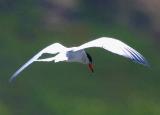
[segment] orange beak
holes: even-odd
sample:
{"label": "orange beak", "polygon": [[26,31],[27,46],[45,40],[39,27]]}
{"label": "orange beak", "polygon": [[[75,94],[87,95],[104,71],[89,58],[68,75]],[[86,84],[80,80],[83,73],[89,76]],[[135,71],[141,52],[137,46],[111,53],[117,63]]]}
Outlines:
{"label": "orange beak", "polygon": [[88,63],[88,66],[92,73],[93,72],[94,72],[93,66],[94,65],[90,63],[89,65]]}

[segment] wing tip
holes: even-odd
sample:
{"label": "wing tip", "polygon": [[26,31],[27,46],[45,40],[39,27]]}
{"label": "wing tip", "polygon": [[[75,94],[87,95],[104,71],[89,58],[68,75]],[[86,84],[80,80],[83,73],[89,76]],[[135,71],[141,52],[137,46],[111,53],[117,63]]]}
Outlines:
{"label": "wing tip", "polygon": [[14,74],[10,77],[9,82],[9,83],[13,83],[11,82],[15,81],[16,77],[16,74]]}
{"label": "wing tip", "polygon": [[148,67],[150,67],[150,65],[146,59],[139,53],[135,50],[131,48],[125,48],[125,51],[126,49],[129,53],[130,54],[129,58],[135,62],[145,66]]}
{"label": "wing tip", "polygon": [[147,60],[143,57],[142,60],[140,57],[139,59],[135,58],[132,59],[133,61],[146,67],[150,67],[150,65]]}
{"label": "wing tip", "polygon": [[144,65],[146,67],[150,67],[150,65],[148,61],[144,58],[143,63],[142,61],[142,65]]}

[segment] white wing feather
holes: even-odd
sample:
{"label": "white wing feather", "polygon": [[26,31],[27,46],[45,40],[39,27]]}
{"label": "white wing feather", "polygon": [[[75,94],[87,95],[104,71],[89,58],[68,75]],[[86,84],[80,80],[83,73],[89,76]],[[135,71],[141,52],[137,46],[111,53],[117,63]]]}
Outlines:
{"label": "white wing feather", "polygon": [[46,47],[46,48],[43,49],[28,61],[14,73],[9,80],[10,82],[14,80],[12,79],[15,79],[17,76],[19,74],[27,67],[39,58],[43,53],[47,53],[54,54],[58,53],[65,49],[65,48],[67,48],[62,45],[58,43],[55,43],[51,45]]}
{"label": "white wing feather", "polygon": [[94,40],[86,43],[76,48],[75,47],[75,51],[76,51],[88,48],[95,47],[104,48],[104,49],[116,54],[120,55],[133,60],[135,62],[148,66],[148,62],[146,60],[142,55],[132,48],[126,44],[119,40],[107,37],[100,37],[102,38],[96,39]]}

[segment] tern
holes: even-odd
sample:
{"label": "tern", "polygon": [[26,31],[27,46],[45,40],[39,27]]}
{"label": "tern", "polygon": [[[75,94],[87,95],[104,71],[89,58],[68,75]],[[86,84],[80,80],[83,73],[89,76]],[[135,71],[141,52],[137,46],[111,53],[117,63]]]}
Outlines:
{"label": "tern", "polygon": [[[140,64],[147,66],[149,65],[146,59],[138,52],[137,51],[121,41],[117,39],[106,37],[102,37],[100,38],[99,38],[83,44],[77,47],[70,47],[68,48],[59,43],[54,43],[48,46],[40,51],[27,62],[14,73],[11,77],[9,81],[11,81],[17,77],[24,69],[34,62],[48,62],[52,61],[57,62],[63,61],[68,62],[78,62],[83,64],[87,64],[89,68],[92,72],[94,72],[93,65],[93,61],[91,55],[84,50],[87,48],[91,48],[95,47],[102,48],[111,52],[115,54],[117,54],[132,60],[133,61]],[[42,59],[40,59],[41,55],[46,53],[49,54],[55,54],[55,56],[53,57]]]}

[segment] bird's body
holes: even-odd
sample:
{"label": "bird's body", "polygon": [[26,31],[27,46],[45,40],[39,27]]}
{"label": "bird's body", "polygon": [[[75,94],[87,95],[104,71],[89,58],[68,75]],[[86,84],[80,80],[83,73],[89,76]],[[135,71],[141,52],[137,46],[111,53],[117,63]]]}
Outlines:
{"label": "bird's body", "polygon": [[68,62],[77,62],[85,64],[88,64],[89,62],[89,60],[88,60],[86,52],[84,50],[80,50],[76,51],[72,50],[76,47],[70,47],[72,48],[68,48],[62,49],[64,50],[60,52],[55,56],[50,58],[40,59],[35,60],[37,61],[48,62],[52,61],[57,62],[63,61]]}
{"label": "bird's body", "polygon": [[[34,62],[36,61],[41,62],[48,62],[52,61],[57,62],[63,61],[68,62],[77,62],[85,64],[89,64],[88,65],[92,72],[93,72],[92,58],[84,49],[93,47],[97,47],[102,48],[116,54],[123,56],[132,60],[135,62],[140,63],[138,64],[148,65],[147,61],[146,60],[142,55],[132,48],[119,40],[111,38],[106,37],[102,37],[89,42],[77,47],[72,47],[68,48],[64,46],[59,43],[55,43],[50,45],[43,49],[32,58],[19,69],[14,73],[10,79],[11,82],[20,72],[21,72],[28,66]],[[39,59],[43,53],[54,54],[56,55],[53,57],[43,59]]]}
{"label": "bird's body", "polygon": [[[67,51],[66,55],[68,59],[67,62],[80,62],[78,63],[88,64],[89,62],[86,52],[83,50],[76,51],[72,50],[68,50],[70,51]],[[74,48],[73,47],[73,49],[74,49]]]}

